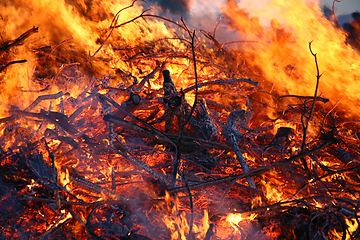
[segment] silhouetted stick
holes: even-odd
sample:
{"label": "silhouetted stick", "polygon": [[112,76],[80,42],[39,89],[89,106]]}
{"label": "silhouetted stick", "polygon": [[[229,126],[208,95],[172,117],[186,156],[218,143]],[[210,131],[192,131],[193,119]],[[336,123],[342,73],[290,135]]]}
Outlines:
{"label": "silhouetted stick", "polygon": [[175,159],[172,173],[171,188],[175,187],[176,186],[176,182],[178,169],[181,159],[181,143],[183,132],[185,127],[189,122],[191,118],[193,113],[194,113],[197,101],[198,94],[198,85],[197,72],[196,65],[195,44],[195,30],[191,33],[190,33],[182,18],[182,21],[191,39],[191,44],[193,59],[194,70],[195,78],[195,96],[194,103],[188,116],[184,123],[180,128],[179,137],[177,145],[177,154]]}
{"label": "silhouetted stick", "polygon": [[[312,99],[313,101],[314,97],[310,96],[306,96],[290,95],[282,95],[284,96],[279,96],[278,99],[289,97],[301,99],[307,100],[308,99]],[[329,102],[329,99],[316,96],[318,97],[314,98],[317,100],[315,101],[320,101],[325,103]]]}
{"label": "silhouetted stick", "polygon": [[[156,132],[143,127],[137,125],[132,122],[124,120],[116,116],[108,114],[103,117],[103,120],[106,121],[120,125],[127,129],[135,132],[146,138],[147,138],[163,142],[166,142],[172,144],[175,140],[175,142],[178,141],[178,134],[167,133],[163,133],[160,135]],[[212,141],[205,140],[203,139],[186,136],[183,136],[182,139],[188,143],[192,143],[196,142],[200,144],[204,147],[215,149],[219,149],[228,151],[232,151],[234,150],[230,147],[224,144]]]}
{"label": "silhouetted stick", "polygon": [[35,107],[41,102],[44,100],[55,99],[62,97],[64,95],[62,91],[61,91],[56,94],[44,95],[40,96],[30,105],[25,109],[23,110],[26,111],[30,111]]}
{"label": "silhouetted stick", "polygon": [[185,27],[181,25],[176,22],[161,16],[150,14],[145,14],[146,12],[150,10],[151,9],[146,9],[148,10],[144,10],[139,16],[135,17],[132,19],[121,24],[113,26],[112,28],[118,28],[123,26],[129,23],[133,22],[138,19],[141,18],[148,17],[152,17],[161,19],[165,21],[170,22],[179,27],[185,30],[187,29]]}
{"label": "silhouetted stick", "polygon": [[18,60],[9,62],[2,67],[0,68],[0,72],[1,72],[5,69],[11,65],[19,63],[23,63],[28,61],[25,59],[23,60]]}
{"label": "silhouetted stick", "polygon": [[45,138],[43,138],[47,150],[52,163],[52,169],[53,175],[52,173],[53,179],[52,178],[53,182],[57,182],[57,177],[55,163],[55,155],[51,153],[50,149]]}
{"label": "silhouetted stick", "polygon": [[68,217],[68,215],[64,213],[60,212],[59,213],[55,223],[49,228],[46,231],[39,239],[39,240],[48,239],[52,239],[49,237],[63,226],[67,224],[71,219],[72,221],[72,217]]}
{"label": "silhouetted stick", "polygon": [[206,235],[204,240],[211,240],[211,237],[215,234],[213,230],[214,226],[215,227],[214,223],[210,223],[209,225],[209,229],[207,230]]}
{"label": "silhouetted stick", "polygon": [[104,98],[103,99],[110,103],[115,107],[120,110],[128,116],[141,123],[159,135],[163,137],[168,140],[168,142],[174,146],[175,148],[176,153],[177,151],[177,147],[175,143],[160,131],[157,129],[153,127],[147,123],[143,121],[137,117],[128,112],[121,106],[115,101],[109,97],[108,97],[104,95],[100,95]]}
{"label": "silhouetted stick", "polygon": [[[242,136],[242,135],[236,127],[236,120],[240,118],[245,118],[245,110],[238,110],[230,113],[227,119],[227,121],[224,128],[223,129],[223,133],[227,140],[231,145],[234,150],[235,153],[242,168],[244,174],[246,174],[250,172],[249,167],[238,146],[238,141]],[[256,186],[253,178],[251,177],[247,177],[246,179],[250,187],[255,188],[256,188]]]}
{"label": "silhouetted stick", "polygon": [[115,192],[116,188],[116,181],[115,170],[113,166],[111,169],[112,186],[112,190],[114,190]]}
{"label": "silhouetted stick", "polygon": [[25,39],[29,37],[33,34],[37,32],[38,32],[38,27],[33,27],[33,28],[27,31],[14,40],[13,41],[9,41],[2,46],[0,47],[0,51],[6,51],[10,48],[17,45],[21,44]]}
{"label": "silhouetted stick", "polygon": [[65,43],[69,41],[72,41],[74,39],[68,39],[64,40],[60,43],[55,46],[51,51],[48,56],[49,56],[60,46]]}
{"label": "silhouetted stick", "polygon": [[10,111],[12,112],[19,115],[31,117],[48,120],[53,124],[57,126],[70,134],[75,134],[78,132],[75,127],[66,120],[65,116],[60,113],[52,112],[50,112],[49,116],[44,113],[36,113],[18,110],[14,110]]}
{"label": "silhouetted stick", "polygon": [[137,166],[141,168],[156,178],[163,181],[164,183],[169,184],[171,183],[166,179],[166,176],[153,170],[144,162],[133,154],[130,150],[122,141],[118,136],[115,136],[115,138],[121,145],[125,150],[126,151],[121,151],[116,149],[118,153],[124,157]]}
{"label": "silhouetted stick", "polygon": [[229,84],[233,84],[239,82],[243,82],[256,86],[260,85],[257,83],[259,82],[255,82],[250,78],[237,78],[239,79],[234,79],[218,80],[206,82],[200,83],[194,86],[192,86],[183,90],[184,93],[186,93],[195,89],[197,88],[195,87],[200,88],[206,86],[214,85]]}
{"label": "silhouetted stick", "polygon": [[46,91],[50,89],[50,85],[48,85],[44,88],[39,90],[20,90],[23,92],[42,92]]}
{"label": "silhouetted stick", "polygon": [[334,0],[332,6],[332,10],[333,16],[337,25],[338,26],[340,30],[344,32],[342,28],[337,19],[335,12],[335,2],[340,2],[343,0],[338,1],[340,0]]}
{"label": "silhouetted stick", "polygon": [[[235,84],[239,82],[243,82],[256,86],[260,85],[259,84],[258,82],[254,82],[251,78],[239,78],[235,79],[231,79],[219,80],[205,82],[197,84],[197,87],[196,85],[189,87],[181,91],[184,93],[186,93],[195,90],[196,88],[201,88],[206,86],[221,85]],[[159,98],[170,98],[175,96],[179,93],[174,93],[176,94],[171,94],[167,96],[161,97]],[[206,102],[210,101],[211,100],[206,100]],[[310,98],[312,98],[311,96]]]}
{"label": "silhouetted stick", "polygon": [[[288,164],[294,161],[314,153],[326,147],[333,142],[327,141],[325,142],[319,146],[304,152],[302,152],[294,156],[287,158],[284,159],[278,162],[252,170],[249,172],[245,174],[239,174],[230,176],[201,183],[194,185],[189,185],[190,189],[196,189],[208,186],[212,186],[223,183],[231,181],[235,179],[241,179],[258,175],[268,171],[272,169],[283,165],[284,164]],[[169,189],[168,192],[171,193],[181,192],[186,191],[186,187],[179,187],[177,188]]]}
{"label": "silhouetted stick", "polygon": [[315,61],[317,74],[316,76],[317,80],[316,83],[315,91],[312,104],[310,111],[309,116],[306,121],[306,124],[304,121],[305,115],[306,113],[303,114],[301,118],[303,126],[303,139],[301,149],[301,151],[304,151],[306,146],[306,140],[309,123],[311,121],[315,105],[316,101],[319,84],[319,81],[321,77],[319,70],[317,58],[317,54],[314,54],[311,47],[312,42],[309,42],[309,48],[311,53],[314,57]]}
{"label": "silhouetted stick", "polygon": [[118,20],[120,15],[119,15],[122,11],[127,9],[133,7],[135,3],[138,0],[133,0],[132,4],[128,6],[123,8],[117,12],[112,21],[110,28],[111,29],[110,32],[104,41],[94,54],[91,56],[93,57],[98,53],[105,44],[108,39],[109,39],[115,28],[114,26],[115,26]]}

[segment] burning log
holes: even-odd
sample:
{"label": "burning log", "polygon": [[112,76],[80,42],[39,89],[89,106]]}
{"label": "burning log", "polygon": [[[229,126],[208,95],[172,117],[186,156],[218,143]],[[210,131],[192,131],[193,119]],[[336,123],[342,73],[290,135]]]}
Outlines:
{"label": "burning log", "polygon": [[165,120],[165,132],[169,132],[172,126],[175,115],[176,116],[178,120],[178,126],[181,126],[181,122],[183,119],[184,115],[183,111],[188,112],[189,112],[188,106],[186,100],[184,100],[184,98],[183,94],[179,94],[171,78],[169,70],[164,70],[163,73],[164,80],[163,83],[164,94],[165,112],[163,116],[154,123],[156,123]]}
{"label": "burning log", "polygon": [[[245,118],[245,115],[246,111],[244,110],[238,110],[230,113],[227,119],[227,121],[223,129],[223,133],[225,136],[227,140],[231,145],[233,148],[238,160],[239,161],[245,175],[246,174],[250,172],[249,167],[240,150],[238,146],[238,141],[244,136],[240,132],[236,127],[236,121],[240,118]],[[246,178],[251,188],[256,188],[255,183],[252,177],[248,177]]]}

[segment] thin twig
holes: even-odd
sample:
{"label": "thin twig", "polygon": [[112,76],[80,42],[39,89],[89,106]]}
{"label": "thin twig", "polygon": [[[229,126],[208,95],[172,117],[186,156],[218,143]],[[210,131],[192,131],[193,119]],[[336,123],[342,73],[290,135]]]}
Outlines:
{"label": "thin twig", "polygon": [[111,29],[110,32],[104,41],[101,45],[95,52],[91,57],[94,57],[101,49],[105,44],[110,37],[113,32],[115,28],[113,27],[116,25],[119,18],[121,12],[129,8],[133,7],[135,3],[138,0],[133,0],[132,4],[128,6],[123,8],[117,12],[112,21],[110,28]]}
{"label": "thin twig", "polygon": [[[279,96],[278,99],[289,97],[301,99],[306,99],[304,100],[311,99],[313,100],[315,98],[311,96],[307,96],[291,95],[281,95],[283,96]],[[316,101],[320,101],[325,103],[329,102],[329,99],[320,97],[317,96],[316,99]]]}
{"label": "thin twig", "polygon": [[122,141],[118,136],[115,136],[115,138],[121,145],[125,150],[126,148],[126,153],[122,152],[124,151],[117,150],[118,153],[129,160],[136,165],[140,167],[147,172],[156,178],[161,180],[165,183],[170,185],[170,181],[167,180],[165,175],[164,175],[153,170],[148,166],[140,159],[134,154],[130,151],[130,150]]}
{"label": "thin twig", "polygon": [[[264,173],[272,169],[292,162],[316,152],[322,149],[323,149],[332,143],[331,141],[327,141],[325,142],[319,146],[314,148],[282,160],[278,162],[276,162],[266,166],[260,167],[256,169],[252,170],[246,174],[241,174],[233,175],[218,179],[213,180],[206,182],[201,183],[194,185],[189,185],[190,189],[195,189],[202,188],[208,186],[212,186],[223,183],[227,182],[232,181],[235,179],[239,180],[244,178],[251,177]],[[169,189],[168,192],[171,193],[181,192],[186,191],[186,187],[176,187],[178,188]]]}
{"label": "thin twig", "polygon": [[[220,85],[235,84],[239,82],[243,82],[256,86],[260,85],[257,83],[259,82],[255,82],[250,78],[237,78],[233,79],[223,79],[205,82],[199,83],[196,85],[194,85],[185,89],[181,92],[186,93],[187,93],[194,90],[207,86]],[[157,99],[170,98],[175,96],[179,93],[175,93],[162,97],[160,97]],[[211,100],[206,100],[207,102]]]}
{"label": "thin twig", "polygon": [[307,130],[313,114],[316,101],[319,84],[319,81],[322,75],[322,74],[319,73],[319,68],[317,58],[317,54],[313,53],[311,46],[312,42],[309,42],[309,48],[311,53],[314,57],[315,61],[317,74],[316,77],[317,78],[314,96],[312,104],[309,115],[306,121],[306,123],[304,123],[303,135],[303,139],[301,149],[301,151],[304,151],[306,146]]}
{"label": "thin twig", "polygon": [[30,111],[34,108],[41,102],[44,100],[55,99],[62,97],[64,95],[62,91],[61,91],[56,94],[44,95],[40,96],[30,105],[25,109],[23,110],[26,111]]}
{"label": "thin twig", "polygon": [[172,188],[176,186],[176,182],[178,169],[181,159],[181,143],[183,132],[185,127],[189,122],[195,110],[198,94],[198,82],[196,65],[195,44],[195,29],[191,34],[187,27],[183,19],[181,19],[184,25],[184,27],[187,31],[191,39],[191,44],[193,59],[194,70],[195,78],[195,96],[194,103],[188,116],[184,123],[182,125],[179,132],[179,136],[177,144],[177,154],[174,163],[172,174],[172,178],[170,187]]}
{"label": "thin twig", "polygon": [[336,17],[335,10],[335,2],[339,2],[338,3],[342,2],[342,0],[334,0],[332,6],[332,11],[334,19],[337,25],[342,32],[343,30]]}
{"label": "thin twig", "polygon": [[161,19],[174,24],[179,27],[185,30],[186,30],[186,28],[178,23],[169,19],[157,15],[149,14],[145,14],[146,12],[150,10],[151,9],[146,9],[148,10],[144,10],[139,16],[135,17],[132,19],[121,24],[113,26],[113,28],[118,28],[123,26],[129,23],[133,22],[137,19],[147,17],[152,17]]}
{"label": "thin twig", "polygon": [[38,32],[38,27],[34,27],[22,34],[17,38],[15,40],[6,42],[3,46],[0,47],[0,51],[6,51],[10,48],[17,45],[21,44],[24,40],[33,34],[37,32]]}
{"label": "thin twig", "polygon": [[55,163],[55,155],[51,153],[50,149],[45,138],[43,138],[47,150],[52,163],[52,171],[53,175],[52,173],[53,178],[52,180],[53,182],[57,182],[57,177]]}
{"label": "thin twig", "polygon": [[115,107],[124,113],[128,116],[143,124],[144,125],[159,135],[165,138],[168,142],[174,146],[176,151],[177,151],[177,147],[175,143],[173,141],[160,131],[137,117],[133,115],[127,111],[120,105],[115,101],[109,97],[105,96],[106,95],[101,95],[104,99],[110,103]]}
{"label": "thin twig", "polygon": [[0,68],[0,72],[1,72],[5,69],[11,65],[19,63],[24,63],[28,61],[25,59],[24,60],[20,60],[12,61],[7,63],[3,66]]}
{"label": "thin twig", "polygon": [[60,46],[65,43],[74,40],[72,39],[67,39],[65,40],[64,40],[60,43],[55,46],[51,51],[48,56],[49,56]]}

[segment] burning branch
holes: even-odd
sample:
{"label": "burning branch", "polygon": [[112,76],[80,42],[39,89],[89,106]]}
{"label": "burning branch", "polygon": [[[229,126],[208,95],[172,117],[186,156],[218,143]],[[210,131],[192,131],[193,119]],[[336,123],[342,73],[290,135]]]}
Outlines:
{"label": "burning branch", "polygon": [[0,68],[0,72],[1,72],[11,65],[19,63],[23,63],[28,61],[25,59],[24,60],[20,60],[12,61],[7,63],[3,66]]}
{"label": "burning branch", "polygon": [[[20,91],[20,95],[4,95],[2,114],[14,114],[0,120],[0,239],[31,237],[41,239],[215,239],[258,239],[277,238],[295,239],[332,238],[332,233],[356,239],[359,235],[359,208],[358,204],[359,182],[359,131],[355,120],[341,120],[341,112],[333,113],[336,105],[330,111],[327,105],[317,112],[317,104],[333,100],[318,95],[320,75],[317,57],[309,43],[310,52],[314,56],[317,72],[317,83],[313,96],[289,95],[278,96],[275,90],[268,94],[267,79],[261,74],[262,66],[257,69],[254,52],[243,51],[243,47],[227,52],[213,34],[203,31],[189,31],[184,21],[179,24],[160,16],[148,14],[147,10],[129,21],[122,19],[124,10],[137,7],[136,0],[113,15],[113,20],[103,39],[89,47],[96,50],[92,57],[84,54],[89,41],[79,47],[72,45],[71,51],[55,51],[64,41],[53,48],[33,46],[19,49],[35,49],[35,73],[28,81],[36,80],[31,86],[49,86],[41,91]],[[138,19],[153,17],[177,25],[182,33],[168,34],[174,30],[157,31],[156,27],[149,32],[167,32],[161,36],[153,36],[138,43],[126,44],[141,35],[122,41],[126,36],[117,34],[122,26],[130,27],[131,23],[142,24]],[[22,111],[13,100],[26,92],[41,92],[50,88],[62,89],[56,94],[40,96]],[[272,32],[276,44],[284,47],[290,35],[273,21]],[[289,79],[301,75],[300,67],[286,66],[290,73]],[[23,41],[33,30],[6,45],[5,50]],[[109,42],[115,51],[103,51],[100,58],[93,58]],[[268,36],[264,29],[254,29],[258,37]],[[11,79],[15,75],[6,76],[10,71],[2,71],[3,80]],[[282,62],[265,69],[282,69]],[[149,22],[140,28],[147,34],[145,27],[156,26]],[[261,89],[255,88],[260,80],[265,82]],[[47,100],[51,100],[49,108],[43,109]],[[239,10],[242,18],[248,18],[247,14]],[[229,1],[229,6],[235,7],[235,1]],[[250,26],[260,27],[256,20]],[[241,110],[245,104],[250,111]],[[261,44],[262,53],[267,44]],[[52,104],[55,99],[61,104]],[[312,129],[313,123],[319,128]]]}
{"label": "burning branch", "polygon": [[33,27],[33,28],[27,31],[14,40],[10,41],[7,42],[0,47],[0,51],[7,51],[12,47],[21,44],[25,39],[29,37],[33,34],[37,32],[38,32],[38,27]]}
{"label": "burning branch", "polygon": [[101,45],[95,52],[92,56],[93,57],[98,53],[105,44],[110,37],[113,32],[115,28],[112,26],[115,26],[117,23],[121,12],[134,6],[134,5],[137,0],[133,0],[131,5],[128,6],[118,11],[115,15],[112,21],[110,28],[111,29],[110,32],[104,41]]}
{"label": "burning branch", "polygon": [[[246,174],[250,172],[249,167],[238,146],[238,142],[243,135],[239,131],[236,127],[236,123],[237,119],[241,118],[245,118],[245,110],[238,110],[230,113],[227,119],[227,121],[224,128],[223,129],[223,133],[233,148],[239,162],[243,170],[243,173]],[[247,177],[246,179],[250,187],[255,188],[256,188],[255,182],[254,181],[252,177]]]}
{"label": "burning branch", "polygon": [[314,54],[311,48],[311,46],[312,42],[309,42],[309,48],[311,53],[314,57],[315,61],[317,74],[316,77],[317,79],[316,84],[315,91],[312,104],[310,110],[309,115],[306,121],[306,123],[304,119],[305,115],[302,115],[302,119],[301,117],[303,128],[303,140],[301,148],[302,151],[304,151],[306,146],[307,130],[308,130],[309,122],[311,121],[316,102],[318,89],[319,85],[319,81],[321,77],[319,70],[317,59],[317,54]]}
{"label": "burning branch", "polygon": [[337,25],[339,28],[340,29],[343,31],[343,30],[337,19],[335,12],[335,2],[340,2],[343,0],[333,0],[332,9],[333,16]]}
{"label": "burning branch", "polygon": [[195,110],[196,105],[197,101],[197,95],[198,91],[197,78],[196,59],[195,52],[195,29],[192,34],[190,32],[186,26],[183,20],[182,20],[185,27],[191,39],[191,46],[193,58],[194,71],[195,77],[195,96],[194,103],[190,111],[190,112],[185,121],[180,128],[179,136],[177,146],[177,153],[173,168],[171,185],[169,186],[172,188],[176,186],[176,181],[178,168],[181,158],[181,153],[180,149],[183,132],[185,127],[189,122]]}
{"label": "burning branch", "polygon": [[40,103],[44,100],[57,99],[65,95],[64,94],[62,91],[61,91],[56,94],[44,95],[40,96],[30,105],[25,109],[23,110],[26,111],[30,111],[34,108]]}

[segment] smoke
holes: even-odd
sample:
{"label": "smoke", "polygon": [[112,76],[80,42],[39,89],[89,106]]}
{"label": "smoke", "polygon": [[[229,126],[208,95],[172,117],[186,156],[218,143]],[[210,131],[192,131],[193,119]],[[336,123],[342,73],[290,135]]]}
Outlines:
{"label": "smoke", "polygon": [[164,11],[168,10],[170,12],[174,14],[185,15],[189,12],[190,6],[190,1],[188,0],[150,0],[147,2],[152,3],[153,3],[157,5]]}

